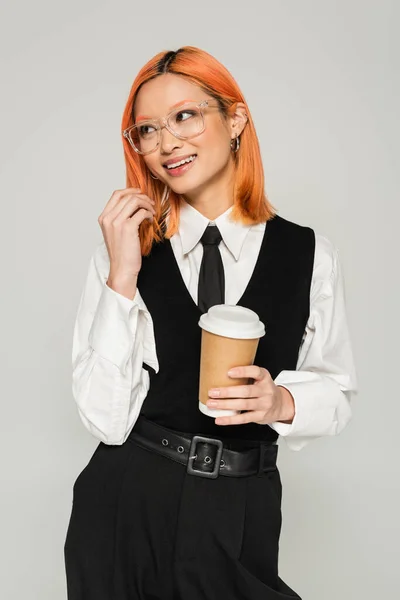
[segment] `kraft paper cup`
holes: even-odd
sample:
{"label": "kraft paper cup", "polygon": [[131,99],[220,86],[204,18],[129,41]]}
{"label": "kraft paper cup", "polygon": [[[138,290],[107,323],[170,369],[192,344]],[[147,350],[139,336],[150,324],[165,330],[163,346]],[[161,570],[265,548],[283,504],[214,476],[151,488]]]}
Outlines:
{"label": "kraft paper cup", "polygon": [[200,316],[199,325],[202,329],[200,369],[199,400],[199,411],[211,417],[236,415],[240,412],[232,409],[210,409],[206,404],[209,399],[208,392],[210,388],[242,385],[248,383],[248,378],[229,378],[227,372],[234,367],[254,364],[254,359],[257,351],[259,340],[265,333],[265,327],[255,312],[247,308],[235,305],[222,304],[211,307],[208,312]]}

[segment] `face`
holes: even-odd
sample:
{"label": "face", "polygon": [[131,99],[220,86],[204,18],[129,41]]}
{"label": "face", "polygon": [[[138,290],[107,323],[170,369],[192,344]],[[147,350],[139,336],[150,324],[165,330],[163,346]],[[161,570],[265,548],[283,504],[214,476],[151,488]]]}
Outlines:
{"label": "face", "polygon": [[[246,122],[245,106],[239,103],[234,115],[225,118],[218,108],[216,100],[200,88],[183,78],[172,74],[164,74],[148,82],[142,86],[136,98],[134,114],[136,125],[143,118],[157,118],[164,117],[182,103],[189,101],[200,102],[208,99],[212,107],[204,108],[205,131],[193,138],[183,140],[176,137],[164,127],[161,132],[160,146],[153,152],[143,156],[144,162],[153,175],[165,183],[175,192],[189,198],[196,195],[212,182],[231,175],[233,167],[233,153],[229,144],[236,134],[240,134]],[[194,160],[179,170],[167,170],[165,163],[195,156]]]}

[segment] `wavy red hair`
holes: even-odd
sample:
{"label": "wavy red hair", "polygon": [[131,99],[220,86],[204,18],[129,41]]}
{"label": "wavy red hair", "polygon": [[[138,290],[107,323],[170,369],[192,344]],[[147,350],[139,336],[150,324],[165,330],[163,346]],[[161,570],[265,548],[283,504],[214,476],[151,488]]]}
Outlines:
{"label": "wavy red hair", "polygon": [[[233,153],[235,164],[235,176],[233,206],[231,216],[232,220],[250,224],[265,222],[274,217],[275,211],[268,199],[264,190],[264,173],[258,139],[249,108],[236,82],[230,72],[216,59],[204,50],[191,46],[185,46],[176,51],[164,51],[157,54],[139,71],[131,88],[122,119],[122,131],[133,124],[133,111],[136,97],[141,86],[151,79],[166,73],[171,73],[185,78],[202,89],[219,103],[221,112],[226,116],[233,112],[237,102],[243,102],[246,106],[248,121],[240,136],[240,147],[238,153]],[[126,166],[126,187],[139,187],[142,192],[155,200],[156,215],[151,223],[147,218],[140,224],[139,231],[142,253],[146,256],[150,253],[153,243],[172,236],[177,231],[179,224],[179,208],[182,198],[161,182],[152,178],[142,157],[133,150],[127,139],[123,137],[124,154]]]}

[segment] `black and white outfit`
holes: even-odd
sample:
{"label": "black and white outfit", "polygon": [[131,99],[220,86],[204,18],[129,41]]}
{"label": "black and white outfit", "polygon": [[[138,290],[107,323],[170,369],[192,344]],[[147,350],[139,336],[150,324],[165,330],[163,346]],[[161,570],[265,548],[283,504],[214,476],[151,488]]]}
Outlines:
{"label": "black and white outfit", "polygon": [[[73,392],[83,424],[100,442],[89,462],[75,481],[71,516],[64,548],[69,600],[216,600],[226,596],[233,600],[271,600],[301,598],[278,576],[278,553],[281,524],[281,483],[276,461],[280,435],[292,450],[299,450],[316,437],[339,434],[351,417],[350,397],[358,389],[346,318],[344,290],[338,253],[328,239],[277,215],[265,224],[245,225],[229,221],[230,208],[213,222],[223,236],[219,246],[225,274],[225,302],[253,309],[266,326],[266,335],[260,340],[254,364],[267,368],[276,384],[286,387],[294,397],[296,413],[292,423],[249,424],[221,426],[198,409],[198,394],[201,330],[197,324],[202,313],[197,304],[197,289],[203,252],[201,238],[210,221],[187,203],[181,204],[179,231],[170,239],[154,246],[149,256],[143,258],[136,296],[132,301],[108,287],[109,260],[104,241],[98,245],[90,261],[86,283],[79,304],[73,339]],[[208,438],[193,444],[195,434]]]}

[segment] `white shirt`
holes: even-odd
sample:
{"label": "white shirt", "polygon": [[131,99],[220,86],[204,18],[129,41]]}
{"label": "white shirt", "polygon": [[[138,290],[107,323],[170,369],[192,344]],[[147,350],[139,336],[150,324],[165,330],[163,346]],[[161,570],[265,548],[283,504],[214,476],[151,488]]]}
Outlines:
{"label": "white shirt", "polygon": [[[90,260],[86,281],[79,303],[73,335],[72,360],[72,390],[82,422],[92,435],[107,444],[121,445],[125,442],[136,421],[150,385],[149,372],[142,367],[143,362],[159,371],[152,319],[138,288],[133,301],[107,286],[110,263],[105,243],[103,239],[96,248]],[[344,285],[337,251],[327,238],[316,233],[316,245],[310,295],[310,312],[295,370],[282,370],[273,382],[287,388],[294,398],[295,415],[291,424],[276,422],[268,424],[282,436],[290,449],[299,451],[311,440],[321,436],[338,435],[351,418],[350,395],[358,390],[345,310]],[[256,263],[266,224],[246,225],[229,221],[230,208],[214,221],[221,233],[222,240],[219,246],[225,273],[225,303],[234,305],[244,292]],[[198,278],[203,249],[200,239],[210,221],[185,201],[181,209],[179,231],[170,238],[171,245],[183,279],[196,305]]]}

